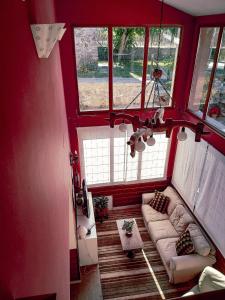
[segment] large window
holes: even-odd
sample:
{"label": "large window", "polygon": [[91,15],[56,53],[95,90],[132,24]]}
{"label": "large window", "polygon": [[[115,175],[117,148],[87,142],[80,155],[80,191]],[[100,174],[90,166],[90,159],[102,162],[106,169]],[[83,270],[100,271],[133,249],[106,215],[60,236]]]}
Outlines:
{"label": "large window", "polygon": [[[148,89],[144,90],[145,84],[152,80],[152,69],[156,67],[157,51],[160,29],[157,27],[115,27],[111,28],[101,27],[84,27],[80,28],[76,27],[74,30],[75,50],[78,88],[79,96],[79,108],[81,112],[86,111],[113,110],[124,109],[133,100],[134,100],[128,109],[140,109],[144,107],[148,99],[150,84]],[[180,38],[180,31],[179,27],[164,27],[161,31],[159,58],[159,64],[163,72],[162,81],[172,96],[175,74],[175,70]],[[164,106],[171,106],[171,100],[161,87],[160,94],[167,100]],[[152,98],[148,106],[150,109],[153,105],[153,99]],[[159,103],[154,103],[155,107],[159,106]]]}
{"label": "large window", "polygon": [[78,134],[81,157],[81,164],[82,176],[85,177],[89,185],[108,184],[120,183],[145,180],[151,180],[164,179],[166,170],[169,139],[166,138],[164,133],[155,134],[156,143],[153,147],[148,146],[143,153],[136,153],[135,159],[130,157],[130,149],[127,142],[132,131],[131,125],[129,128],[128,134],[120,132],[117,127],[113,129],[111,129],[105,125],[100,127],[77,128]]}
{"label": "large window", "polygon": [[196,56],[195,66],[193,75],[192,84],[189,102],[189,109],[198,116],[220,131],[225,134],[225,31],[223,28],[213,27],[200,28],[198,48]]}

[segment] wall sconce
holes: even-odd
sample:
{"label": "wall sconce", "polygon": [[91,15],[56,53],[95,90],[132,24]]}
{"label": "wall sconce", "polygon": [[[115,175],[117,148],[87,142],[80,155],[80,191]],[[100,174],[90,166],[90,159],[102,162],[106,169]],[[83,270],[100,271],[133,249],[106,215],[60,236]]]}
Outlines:
{"label": "wall sconce", "polygon": [[70,152],[70,165],[72,166],[78,163],[79,158],[78,155],[77,151],[75,149],[74,153]]}
{"label": "wall sconce", "polygon": [[64,28],[65,23],[54,23],[52,24],[34,24],[30,25],[34,40],[37,52],[39,58],[48,58],[56,42],[61,40],[66,30],[66,28]]}

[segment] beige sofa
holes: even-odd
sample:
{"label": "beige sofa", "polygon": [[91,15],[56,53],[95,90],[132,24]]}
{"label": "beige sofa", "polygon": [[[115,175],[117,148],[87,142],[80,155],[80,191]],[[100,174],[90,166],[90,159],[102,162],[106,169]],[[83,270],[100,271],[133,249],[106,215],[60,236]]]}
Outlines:
{"label": "beige sofa", "polygon": [[[170,202],[168,208],[168,214],[161,214],[148,205],[148,201],[154,197],[154,193],[148,193],[142,194],[142,212],[145,224],[153,241],[155,244],[163,262],[169,277],[169,281],[174,284],[187,281],[193,278],[202,271],[207,266],[211,266],[216,262],[215,253],[216,252],[214,247],[210,241],[200,229],[186,208],[183,201],[172,187],[168,186],[162,193],[170,198]],[[193,243],[197,252],[193,254],[178,256],[177,255],[175,246],[180,234],[188,228],[189,229]]]}

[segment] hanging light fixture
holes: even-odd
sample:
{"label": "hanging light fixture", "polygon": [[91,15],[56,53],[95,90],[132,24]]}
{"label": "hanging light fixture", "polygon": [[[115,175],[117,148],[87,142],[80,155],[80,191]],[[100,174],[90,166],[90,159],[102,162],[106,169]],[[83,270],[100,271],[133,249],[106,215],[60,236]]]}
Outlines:
{"label": "hanging light fixture", "polygon": [[182,127],[181,131],[177,134],[177,139],[180,141],[185,141],[187,138],[187,133],[185,131],[185,127]]}
{"label": "hanging light fixture", "polygon": [[146,111],[151,100],[152,100],[154,110],[156,103],[159,107],[151,113],[151,117],[144,120],[140,120],[139,116],[133,116],[126,113],[126,111],[135,100],[141,95],[141,90],[125,108],[122,113],[117,113],[111,112],[108,120],[110,123],[110,127],[113,128],[117,119],[121,119],[123,120],[118,129],[122,132],[127,132],[127,127],[125,120],[132,124],[134,132],[127,143],[130,147],[131,150],[130,155],[134,157],[136,151],[142,152],[146,149],[145,141],[148,146],[153,146],[155,143],[154,132],[162,132],[166,131],[166,137],[169,138],[174,127],[182,127],[181,131],[178,133],[177,137],[179,141],[183,141],[187,139],[187,134],[185,131],[185,127],[191,129],[195,134],[195,141],[199,143],[202,135],[208,134],[208,132],[203,132],[204,124],[200,122],[196,124],[189,121],[181,120],[174,120],[171,118],[164,119],[164,106],[167,105],[172,98],[170,94],[167,90],[161,79],[163,72],[159,65],[159,56],[161,39],[162,29],[163,10],[164,0],[162,0],[160,18],[159,36],[158,41],[156,63],[152,73],[151,80],[146,84],[145,89],[152,83],[147,101],[145,109]]}
{"label": "hanging light fixture", "polygon": [[119,130],[122,132],[126,132],[127,130],[127,126],[124,121],[119,125]]}

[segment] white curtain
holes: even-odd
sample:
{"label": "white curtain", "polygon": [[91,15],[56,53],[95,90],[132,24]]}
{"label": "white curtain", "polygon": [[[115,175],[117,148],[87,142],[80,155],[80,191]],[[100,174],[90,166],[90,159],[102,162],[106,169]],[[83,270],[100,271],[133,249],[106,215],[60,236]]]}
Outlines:
{"label": "white curtain", "polygon": [[199,194],[194,212],[209,234],[221,252],[225,257],[225,157],[213,147],[209,146],[205,161],[199,188]]}
{"label": "white curtain", "polygon": [[198,189],[199,184],[204,163],[205,156],[207,149],[207,143],[204,141],[199,142],[195,142],[195,136],[192,130],[186,130],[188,137],[186,141],[178,142],[175,162],[172,180],[172,183],[191,209],[192,211],[195,205]]}

